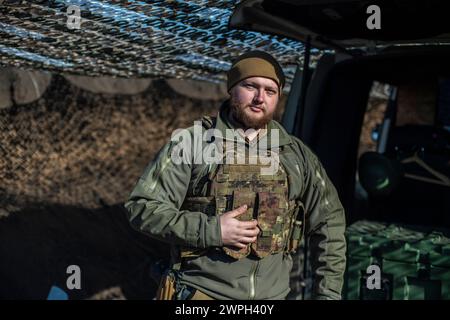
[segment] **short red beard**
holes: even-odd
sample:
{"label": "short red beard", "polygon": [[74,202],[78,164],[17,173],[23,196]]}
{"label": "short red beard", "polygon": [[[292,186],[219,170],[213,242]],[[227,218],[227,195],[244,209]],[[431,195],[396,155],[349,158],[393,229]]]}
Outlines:
{"label": "short red beard", "polygon": [[230,100],[231,113],[234,119],[240,123],[245,129],[251,128],[256,130],[264,128],[273,118],[273,113],[267,114],[267,109],[262,109],[263,117],[259,118],[253,118],[246,113],[244,110],[250,108],[251,105],[245,105],[241,104],[233,99]]}

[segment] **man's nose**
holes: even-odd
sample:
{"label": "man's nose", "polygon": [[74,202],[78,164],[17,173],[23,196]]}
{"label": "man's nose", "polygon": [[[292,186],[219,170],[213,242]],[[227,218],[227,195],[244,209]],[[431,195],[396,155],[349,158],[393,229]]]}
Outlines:
{"label": "man's nose", "polygon": [[264,102],[264,90],[258,90],[255,92],[254,101],[254,102],[259,104]]}

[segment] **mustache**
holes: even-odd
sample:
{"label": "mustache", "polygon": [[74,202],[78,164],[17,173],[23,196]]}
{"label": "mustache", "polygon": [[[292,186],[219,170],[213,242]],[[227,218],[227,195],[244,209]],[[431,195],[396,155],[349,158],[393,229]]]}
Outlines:
{"label": "mustache", "polygon": [[265,107],[261,105],[248,104],[244,107],[246,108],[250,108],[251,107],[260,109],[264,112],[266,112],[266,108]]}

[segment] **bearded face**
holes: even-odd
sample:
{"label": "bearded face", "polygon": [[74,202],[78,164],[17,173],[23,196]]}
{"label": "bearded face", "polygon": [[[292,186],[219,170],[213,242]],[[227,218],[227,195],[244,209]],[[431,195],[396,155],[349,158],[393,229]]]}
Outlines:
{"label": "bearded face", "polygon": [[251,128],[257,130],[262,128],[273,118],[279,98],[279,89],[276,82],[271,79],[260,77],[251,77],[240,82],[230,90],[230,101],[231,113],[234,119],[242,125],[245,130]]}

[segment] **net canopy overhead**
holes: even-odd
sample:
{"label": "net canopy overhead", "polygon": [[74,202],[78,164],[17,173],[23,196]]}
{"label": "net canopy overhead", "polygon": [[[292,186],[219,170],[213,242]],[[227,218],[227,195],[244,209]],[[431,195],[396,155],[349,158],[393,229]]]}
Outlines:
{"label": "net canopy overhead", "polygon": [[[75,0],[31,1],[0,0],[0,65],[38,69],[91,76],[186,78],[214,82],[223,82],[233,59],[247,50],[264,50],[275,56],[282,65],[286,75],[288,84],[292,81],[297,63],[302,61],[304,47],[300,42],[281,37],[254,32],[228,29],[228,20],[237,1],[225,0],[175,0],[131,1],[116,0],[102,1]],[[321,51],[312,50],[312,64],[318,59]]]}

